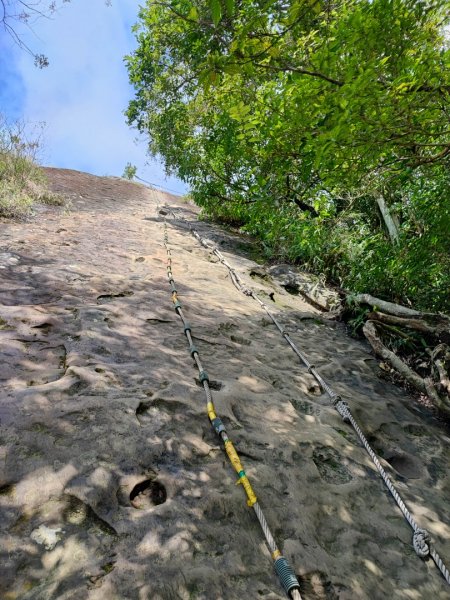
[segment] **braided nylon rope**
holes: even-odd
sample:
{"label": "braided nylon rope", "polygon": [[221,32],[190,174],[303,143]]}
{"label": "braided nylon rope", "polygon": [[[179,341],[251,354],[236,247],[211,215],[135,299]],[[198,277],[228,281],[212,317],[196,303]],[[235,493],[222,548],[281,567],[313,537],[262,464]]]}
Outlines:
{"label": "braided nylon rope", "polygon": [[322,377],[308,360],[306,356],[299,350],[288,334],[260,298],[251,290],[247,288],[234,269],[226,260],[222,253],[203,239],[187,220],[177,215],[171,210],[173,216],[185,222],[188,226],[192,234],[202,246],[218,257],[220,262],[228,269],[232,282],[238,290],[257,301],[269,317],[295,353],[303,363],[332,401],[335,408],[344,421],[351,424],[367,452],[374,463],[384,482],[407,521],[413,530],[413,547],[417,555],[421,558],[431,557],[447,582],[450,586],[450,573],[440,556],[431,544],[429,531],[419,527],[380,462],[376,454],[370,445],[352,414],[347,403],[342,400]]}
{"label": "braided nylon rope", "polygon": [[205,391],[207,411],[213,427],[224,443],[227,454],[239,477],[238,483],[242,483],[248,498],[247,504],[253,508],[259,522],[275,565],[275,569],[279,577],[281,584],[285,590],[288,597],[292,600],[302,600],[299,590],[300,586],[294,573],[278,548],[259,503],[253,491],[237,454],[222,422],[215,412],[208,376],[202,365],[198,351],[194,344],[190,325],[185,317],[180,303],[178,299],[178,294],[172,272],[172,261],[166,221],[164,218],[164,244],[167,254],[167,272],[172,291],[172,299],[175,310],[182,322],[191,353],[199,372],[199,377]]}

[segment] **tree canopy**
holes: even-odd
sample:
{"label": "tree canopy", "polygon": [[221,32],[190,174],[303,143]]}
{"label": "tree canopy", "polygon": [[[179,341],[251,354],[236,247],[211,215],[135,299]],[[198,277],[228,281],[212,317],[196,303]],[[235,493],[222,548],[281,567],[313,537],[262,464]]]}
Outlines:
{"label": "tree canopy", "polygon": [[448,310],[450,281],[450,203],[448,197],[450,177],[450,88],[449,1],[439,0],[155,0],[142,7],[135,30],[138,47],[126,60],[135,95],[127,110],[128,121],[149,137],[149,153],[163,156],[167,169],[189,184],[194,200],[207,212],[259,236],[269,255],[296,261],[346,287],[426,308]]}

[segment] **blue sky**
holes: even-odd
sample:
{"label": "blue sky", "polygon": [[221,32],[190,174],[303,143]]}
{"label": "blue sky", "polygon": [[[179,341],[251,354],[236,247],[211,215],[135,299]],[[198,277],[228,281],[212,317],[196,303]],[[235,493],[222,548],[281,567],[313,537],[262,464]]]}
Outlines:
{"label": "blue sky", "polygon": [[45,122],[44,142],[41,162],[46,165],[82,170],[99,175],[121,175],[127,162],[138,166],[138,176],[179,193],[186,192],[185,186],[174,178],[166,178],[162,164],[147,157],[145,142],[136,143],[137,133],[126,125],[123,113],[133,93],[122,58],[133,50],[135,43],[130,28],[136,22],[139,2],[135,0],[112,0],[112,6],[106,6],[104,0],[72,0],[70,4],[65,4],[52,19],[38,19],[30,31],[23,25],[17,25],[16,29],[22,31],[24,41],[37,53],[44,53],[50,59],[50,66],[42,70],[35,67],[31,56],[16,46],[4,30],[0,28],[0,111],[10,119],[22,119],[33,124]]}

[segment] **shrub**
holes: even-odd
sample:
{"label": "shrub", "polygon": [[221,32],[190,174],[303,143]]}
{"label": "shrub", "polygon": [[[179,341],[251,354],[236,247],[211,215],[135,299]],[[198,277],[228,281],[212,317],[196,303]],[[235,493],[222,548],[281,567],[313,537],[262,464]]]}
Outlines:
{"label": "shrub", "polygon": [[44,173],[37,163],[37,156],[40,145],[40,135],[35,135],[32,140],[27,138],[25,126],[21,123],[9,123],[5,117],[0,114],[0,216],[17,218],[24,217],[30,214],[34,203],[63,204],[63,198],[51,192],[48,188]]}

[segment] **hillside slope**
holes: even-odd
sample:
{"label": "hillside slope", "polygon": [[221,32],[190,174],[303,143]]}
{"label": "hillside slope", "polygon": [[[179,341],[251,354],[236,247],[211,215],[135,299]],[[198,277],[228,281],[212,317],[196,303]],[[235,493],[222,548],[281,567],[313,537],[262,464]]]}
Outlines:
{"label": "hillside slope", "polygon": [[[166,204],[192,220],[197,211],[178,198],[115,178],[104,178],[67,170],[47,169],[52,188],[72,199],[71,211],[47,206],[29,223],[3,223],[0,244],[0,455],[0,506],[2,513],[0,584],[4,600],[120,599],[125,600],[284,598],[260,530],[209,421],[181,324],[174,311],[167,279],[161,207]],[[411,544],[411,531],[383,485],[367,454],[254,300],[237,292],[227,273],[190,234],[184,222],[167,217],[174,275],[182,304],[212,383],[215,404],[237,446],[276,539],[301,579],[304,600],[447,599],[449,589],[432,561],[417,558]],[[421,526],[428,528],[442,557],[450,561],[448,437],[438,424],[422,415],[409,396],[378,377],[378,366],[365,344],[348,338],[340,325],[322,319],[317,310],[260,273],[239,239],[203,222],[197,230],[217,243],[247,283],[264,296],[297,344],[348,403]]]}

